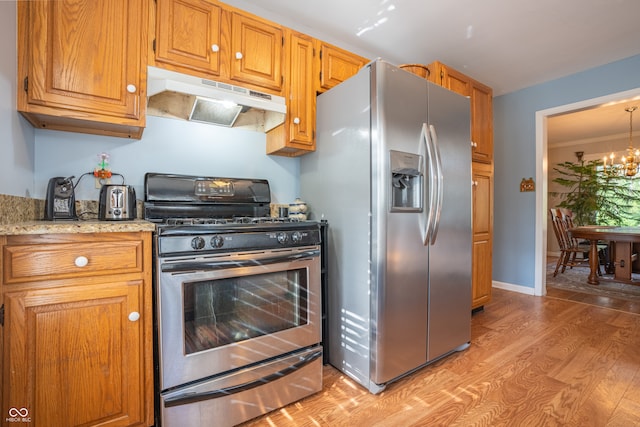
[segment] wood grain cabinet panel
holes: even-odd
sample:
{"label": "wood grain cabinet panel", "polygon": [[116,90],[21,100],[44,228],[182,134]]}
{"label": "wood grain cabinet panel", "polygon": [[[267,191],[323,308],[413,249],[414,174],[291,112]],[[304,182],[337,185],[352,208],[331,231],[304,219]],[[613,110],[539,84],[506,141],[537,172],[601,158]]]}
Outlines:
{"label": "wood grain cabinet panel", "polygon": [[145,125],[146,79],[147,0],[43,0],[18,2],[18,88],[18,110],[35,126],[42,128],[140,138]]}
{"label": "wood grain cabinet panel", "polygon": [[493,169],[492,165],[477,162],[473,162],[472,169],[473,190],[472,195],[472,225],[473,233],[472,240],[473,244],[472,257],[472,309],[482,306],[490,301],[492,285],[492,247],[493,225]]}
{"label": "wood grain cabinet panel", "polygon": [[233,80],[257,85],[264,88],[281,91],[283,84],[283,70],[284,36],[282,27],[238,12],[232,11],[231,16],[231,43],[230,47],[231,55],[230,78]]}
{"label": "wood grain cabinet panel", "polygon": [[[429,70],[430,68],[429,78],[439,79],[438,84],[461,95],[469,97],[471,94],[471,79],[464,74],[456,70],[440,64],[440,66],[436,66],[430,65]],[[433,75],[431,74],[433,69]]]}
{"label": "wood grain cabinet panel", "polygon": [[125,241],[121,242],[112,242],[45,244],[41,244],[35,247],[29,245],[5,246],[4,261],[4,274],[5,284],[23,281],[32,281],[38,278],[56,279],[70,277],[92,276],[128,272],[141,272],[143,268],[142,259],[142,252],[143,246],[141,241]]}
{"label": "wood grain cabinet panel", "polygon": [[157,4],[156,21],[156,47],[155,60],[159,66],[166,66],[166,68],[192,70],[213,76],[219,76],[221,72],[221,58],[223,53],[221,49],[221,7],[204,0],[159,0]]}
{"label": "wood grain cabinet panel", "polygon": [[301,33],[289,32],[286,38],[286,64],[285,93],[287,101],[287,114],[284,124],[277,127],[267,134],[267,154],[274,154],[286,156],[299,156],[315,150],[316,102],[313,80],[314,60],[314,47],[312,38]]}
{"label": "wood grain cabinet panel", "polygon": [[474,161],[489,163],[493,162],[493,108],[492,101],[493,97],[491,88],[474,81],[471,87],[470,93],[471,99],[471,116],[472,120],[471,124],[473,148],[472,157]]}
{"label": "wood grain cabinet panel", "polygon": [[492,163],[493,159],[493,119],[492,100],[493,96],[491,88],[454,69],[436,61],[428,66],[430,71],[428,78],[430,81],[464,96],[470,97],[471,109],[471,118],[472,160],[488,163]]}
{"label": "wood grain cabinet panel", "polygon": [[[152,317],[151,294],[151,232],[92,234],[0,236],[3,270],[10,269],[9,277],[16,280],[0,282],[4,322],[1,339],[2,413],[8,414],[10,408],[25,408],[33,426],[149,426],[154,424],[153,399]],[[73,273],[67,262],[73,258],[71,245],[77,240],[76,256],[89,253],[89,264],[75,269],[88,268],[92,260],[96,261],[95,274]],[[29,279],[28,268],[33,268],[34,274]],[[99,255],[97,247],[102,247],[105,254]]]}
{"label": "wood grain cabinet panel", "polygon": [[357,73],[361,68],[369,62],[369,60],[360,56],[322,41],[317,41],[319,54],[318,65],[318,85],[316,89],[319,94],[333,87]]}
{"label": "wood grain cabinet panel", "polygon": [[279,25],[214,0],[157,0],[155,9],[150,9],[150,16],[155,25],[151,56],[153,65],[185,73],[280,95],[283,89],[284,37],[284,29]]}

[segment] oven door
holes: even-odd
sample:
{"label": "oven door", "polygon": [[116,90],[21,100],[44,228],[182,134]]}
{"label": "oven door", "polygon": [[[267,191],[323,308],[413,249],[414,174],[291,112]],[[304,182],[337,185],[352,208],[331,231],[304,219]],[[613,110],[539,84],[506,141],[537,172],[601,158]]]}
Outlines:
{"label": "oven door", "polygon": [[289,249],[225,254],[186,258],[160,259],[158,271],[158,296],[160,389],[165,390],[191,382],[207,378],[317,344],[321,341],[320,262],[320,250],[318,246]]}

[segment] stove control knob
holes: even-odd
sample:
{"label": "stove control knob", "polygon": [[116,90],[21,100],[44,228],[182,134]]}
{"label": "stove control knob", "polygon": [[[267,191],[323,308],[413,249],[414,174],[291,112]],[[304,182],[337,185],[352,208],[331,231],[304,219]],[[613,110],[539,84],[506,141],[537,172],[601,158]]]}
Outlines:
{"label": "stove control knob", "polygon": [[204,248],[205,244],[205,242],[203,238],[201,237],[194,237],[191,241],[191,247],[196,250],[199,250]]}
{"label": "stove control knob", "polygon": [[214,248],[219,248],[223,246],[224,244],[224,238],[221,236],[215,235],[217,236],[213,236],[210,241],[210,245]]}
{"label": "stove control knob", "polygon": [[302,236],[300,232],[298,231],[296,231],[292,233],[291,238],[293,243],[298,243],[302,240]]}
{"label": "stove control knob", "polygon": [[289,238],[289,237],[285,232],[281,232],[277,234],[277,241],[281,244],[285,244],[288,242]]}

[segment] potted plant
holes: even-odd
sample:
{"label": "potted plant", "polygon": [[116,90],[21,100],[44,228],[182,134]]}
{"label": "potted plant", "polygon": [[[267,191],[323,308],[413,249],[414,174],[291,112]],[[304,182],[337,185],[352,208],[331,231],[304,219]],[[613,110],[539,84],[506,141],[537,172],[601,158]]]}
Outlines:
{"label": "potted plant", "polygon": [[621,166],[615,165],[604,168],[602,160],[582,161],[582,156],[578,156],[580,163],[568,162],[559,163],[554,169],[558,175],[553,182],[563,187],[565,191],[550,192],[554,196],[559,196],[562,200],[558,207],[566,208],[572,211],[575,225],[638,225],[638,221],[640,209],[640,188],[638,176],[628,177],[621,173]]}

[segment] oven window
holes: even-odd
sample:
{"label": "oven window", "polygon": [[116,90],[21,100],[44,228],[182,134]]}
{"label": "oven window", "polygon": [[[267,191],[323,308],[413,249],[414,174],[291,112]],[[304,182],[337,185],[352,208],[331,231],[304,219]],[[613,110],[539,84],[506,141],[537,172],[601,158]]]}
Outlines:
{"label": "oven window", "polygon": [[308,277],[307,268],[254,275],[189,283],[184,283],[184,297],[185,353],[189,354],[210,349],[303,325],[308,322],[307,302],[308,288]]}

